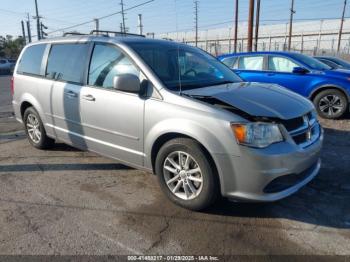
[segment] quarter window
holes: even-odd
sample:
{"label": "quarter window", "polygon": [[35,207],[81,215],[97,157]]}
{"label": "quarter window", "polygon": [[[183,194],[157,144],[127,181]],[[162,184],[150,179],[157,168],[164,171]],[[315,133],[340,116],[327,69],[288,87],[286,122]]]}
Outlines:
{"label": "quarter window", "polygon": [[18,66],[17,72],[20,73],[25,74],[38,75],[42,75],[41,72],[41,66],[44,52],[46,48],[46,44],[37,44],[39,45],[34,45],[27,48],[22,56]]}
{"label": "quarter window", "polygon": [[129,58],[120,51],[117,47],[110,45],[96,44],[94,48],[93,54],[91,60],[89,71],[88,80],[89,85],[111,89],[113,88],[113,78],[121,74],[133,74],[140,77],[140,72],[134,65]]}
{"label": "quarter window", "polygon": [[289,59],[288,59],[284,57],[274,56],[270,56],[268,61],[268,66],[269,70],[279,72],[293,72],[294,67],[298,67],[300,66]]}
{"label": "quarter window", "polygon": [[239,69],[254,70],[263,70],[263,66],[264,58],[263,56],[244,56],[239,59],[239,63],[238,67]]}
{"label": "quarter window", "polygon": [[61,80],[69,82],[81,83],[83,73],[87,55],[88,48],[88,44],[57,44],[52,46],[49,56],[48,60],[46,76],[51,79]]}

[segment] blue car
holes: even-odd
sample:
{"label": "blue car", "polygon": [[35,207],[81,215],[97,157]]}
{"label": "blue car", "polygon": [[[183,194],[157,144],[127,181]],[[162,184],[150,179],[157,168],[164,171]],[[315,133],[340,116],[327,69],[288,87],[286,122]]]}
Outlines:
{"label": "blue car", "polygon": [[330,67],[337,68],[346,69],[350,70],[350,63],[343,59],[337,57],[321,56],[317,56],[316,59],[330,66]]}
{"label": "blue car", "polygon": [[287,88],[301,95],[309,98],[314,104],[320,116],[324,118],[335,119],[344,115],[349,107],[350,95],[350,70],[334,69],[312,57],[297,53],[291,52],[256,52],[252,53],[241,53],[224,55],[217,58],[231,68],[245,81],[252,82],[257,82],[274,83]]}

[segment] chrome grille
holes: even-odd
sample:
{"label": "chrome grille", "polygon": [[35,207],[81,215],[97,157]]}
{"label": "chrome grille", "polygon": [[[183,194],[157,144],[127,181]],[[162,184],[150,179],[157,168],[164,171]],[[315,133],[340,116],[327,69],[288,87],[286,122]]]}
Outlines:
{"label": "chrome grille", "polygon": [[321,130],[319,124],[317,120],[316,113],[310,112],[305,115],[301,117],[288,120],[284,120],[280,123],[284,125],[284,126],[296,144],[304,148],[312,144],[319,138]]}

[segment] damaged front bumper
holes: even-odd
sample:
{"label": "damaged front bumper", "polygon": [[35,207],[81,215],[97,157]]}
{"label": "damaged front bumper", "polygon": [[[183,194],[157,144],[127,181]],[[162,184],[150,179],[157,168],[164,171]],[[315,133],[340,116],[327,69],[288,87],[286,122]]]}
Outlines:
{"label": "damaged front bumper", "polygon": [[309,182],[318,174],[321,165],[320,154],[323,138],[323,134],[321,134],[318,140],[307,148],[301,148],[300,146],[286,142],[277,143],[263,149],[255,149],[242,146],[241,156],[215,155],[215,158],[218,164],[221,175],[221,190],[223,196],[233,200],[248,201],[275,201],[286,197],[294,193]]}

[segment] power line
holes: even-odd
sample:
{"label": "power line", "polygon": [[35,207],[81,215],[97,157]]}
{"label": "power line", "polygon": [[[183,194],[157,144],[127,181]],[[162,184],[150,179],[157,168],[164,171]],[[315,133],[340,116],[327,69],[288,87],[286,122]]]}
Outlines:
{"label": "power line", "polygon": [[[313,18],[309,18],[301,19],[303,18],[297,19],[293,19],[293,21],[306,21],[325,20],[337,20],[340,18],[338,17],[317,17]],[[199,29],[208,28],[214,26],[223,25],[233,23],[233,20],[230,20],[221,22],[216,23],[208,24],[201,26],[199,26]],[[290,20],[288,19],[260,19],[260,22],[284,22]],[[179,29],[182,31],[190,31],[194,29],[192,27],[188,27],[188,28]],[[160,34],[173,33],[178,31],[167,31],[159,33]],[[242,22],[246,22],[249,20],[242,19],[237,21],[240,23]],[[350,16],[346,17],[343,18],[345,19],[350,19]]]}
{"label": "power line", "polygon": [[[75,25],[58,29],[47,33],[48,34],[50,34],[58,32],[63,31],[77,27],[94,22],[96,20],[92,19]],[[131,10],[136,8],[147,4],[156,1],[154,0],[148,0],[150,1],[146,1],[137,5],[135,5],[129,8],[124,9],[124,12],[127,11]],[[101,20],[121,13],[121,11],[117,11],[119,12],[112,13],[101,17],[95,18]]]}
{"label": "power line", "polygon": [[12,11],[13,10],[0,9],[1,12],[5,12],[19,15],[23,15],[23,16],[27,13],[23,12],[24,13],[20,12]]}

